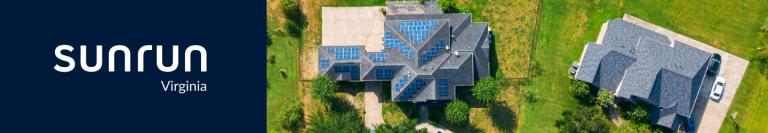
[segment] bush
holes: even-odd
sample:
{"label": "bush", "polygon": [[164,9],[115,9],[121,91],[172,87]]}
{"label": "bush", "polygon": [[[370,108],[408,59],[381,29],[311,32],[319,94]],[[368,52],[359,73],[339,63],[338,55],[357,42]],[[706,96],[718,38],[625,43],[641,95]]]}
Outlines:
{"label": "bush", "polygon": [[466,7],[461,7],[457,6],[456,1],[457,0],[440,0],[439,3],[442,10],[446,13],[465,13],[470,12],[469,9],[465,8]]}
{"label": "bush", "polygon": [[573,80],[571,85],[570,90],[572,91],[573,95],[579,98],[584,98],[589,97],[590,93],[590,89],[589,85],[585,82],[576,80]]}
{"label": "bush", "polygon": [[527,88],[525,93],[524,96],[525,94],[525,99],[527,102],[533,104],[531,103],[536,103],[537,101],[537,91],[535,89],[531,88]]}
{"label": "bush", "polygon": [[489,77],[484,77],[478,81],[477,85],[473,87],[472,91],[472,95],[479,101],[487,105],[494,102],[498,96],[500,92],[500,86],[498,82],[493,78]]}
{"label": "bush", "polygon": [[312,97],[321,101],[327,103],[331,102],[334,97],[336,89],[337,89],[337,85],[336,81],[333,80],[326,76],[320,76],[313,80],[312,85]]}
{"label": "bush", "polygon": [[598,93],[598,95],[595,102],[598,105],[602,107],[608,107],[614,104],[614,97],[612,93],[609,90],[605,89],[601,89]]}
{"label": "bush", "polygon": [[398,124],[383,123],[385,124],[378,125],[374,131],[376,132],[385,133],[427,133],[426,129],[417,130],[414,128],[417,124],[417,120],[407,120],[403,122]]}
{"label": "bush", "polygon": [[455,125],[459,125],[467,122],[468,120],[470,108],[469,105],[464,102],[460,100],[454,100],[449,103],[445,109],[445,117],[448,122]]}
{"label": "bush", "polygon": [[634,121],[639,122],[643,122],[647,121],[648,117],[648,113],[646,109],[641,106],[636,106],[629,111],[625,112],[627,117],[628,118]]}
{"label": "bush", "polygon": [[311,120],[309,121],[308,126],[306,132],[311,133],[332,133],[336,132],[345,133],[359,133],[366,132],[367,130],[364,125],[362,119],[354,112],[337,113],[333,112],[329,114],[323,114],[319,113],[313,115]]}
{"label": "bush", "polygon": [[602,118],[602,113],[600,109],[592,107],[580,107],[575,111],[566,111],[562,113],[562,118],[556,121],[556,126],[561,130],[558,132],[565,133],[609,133],[610,126],[607,121]]}
{"label": "bush", "polygon": [[294,0],[281,0],[280,2],[280,6],[283,13],[286,17],[293,18],[298,16],[301,15],[301,10],[299,4]]}
{"label": "bush", "polygon": [[298,125],[299,122],[303,120],[303,111],[300,103],[292,102],[290,103],[285,104],[281,107],[282,109],[280,113],[279,111],[278,118],[278,124],[285,129],[295,129]]}
{"label": "bush", "polygon": [[267,55],[267,62],[271,64],[273,64],[274,63],[275,55],[270,52],[268,52]]}

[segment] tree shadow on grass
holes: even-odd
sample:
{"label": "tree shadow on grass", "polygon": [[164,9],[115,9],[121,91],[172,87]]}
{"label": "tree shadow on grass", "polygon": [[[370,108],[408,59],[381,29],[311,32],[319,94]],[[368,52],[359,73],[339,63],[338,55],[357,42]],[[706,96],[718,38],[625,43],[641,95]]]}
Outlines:
{"label": "tree shadow on grass", "polygon": [[492,119],[494,126],[500,129],[504,132],[512,132],[516,129],[517,123],[517,114],[511,109],[506,106],[502,103],[497,102],[490,105],[492,106],[489,108],[489,112],[488,112]]}
{"label": "tree shadow on grass", "polygon": [[330,110],[333,112],[341,113],[350,112],[357,113],[356,109],[355,108],[350,101],[347,101],[347,100],[343,98],[336,97],[331,100],[330,106],[331,104]]}

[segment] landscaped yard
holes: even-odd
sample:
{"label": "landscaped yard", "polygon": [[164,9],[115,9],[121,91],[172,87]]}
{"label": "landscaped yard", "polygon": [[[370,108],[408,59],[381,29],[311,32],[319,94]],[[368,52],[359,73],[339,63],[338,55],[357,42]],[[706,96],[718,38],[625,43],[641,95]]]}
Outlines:
{"label": "landscaped yard", "polygon": [[[584,45],[588,42],[595,41],[600,25],[607,20],[621,17],[624,12],[629,14],[719,48],[746,59],[753,59],[758,43],[758,32],[761,24],[763,24],[768,13],[766,1],[728,1],[724,0],[692,2],[687,1],[587,1],[568,0],[570,1],[544,1],[540,28],[533,61],[540,65],[542,72],[541,76],[534,77],[529,89],[535,89],[540,100],[534,104],[523,104],[523,109],[521,113],[520,132],[553,132],[558,131],[553,122],[561,116],[562,111],[574,109],[576,104],[575,99],[571,97],[567,89],[569,85],[566,71],[571,62],[577,60]],[[731,112],[738,111],[738,121],[742,131],[758,131],[766,128],[764,123],[768,118],[767,114],[768,104],[764,96],[768,90],[768,80],[758,74],[759,69],[754,63],[750,65],[731,108]],[[726,120],[721,131],[734,131],[734,126]]]}
{"label": "landscaped yard", "polygon": [[[499,122],[492,117],[511,117],[484,107],[473,107],[470,114],[470,125],[478,130],[489,132],[511,130],[519,132],[558,132],[555,121],[559,119],[564,111],[573,110],[581,106],[568,90],[570,86],[567,69],[572,62],[578,59],[586,42],[595,42],[601,24],[609,19],[619,18],[626,13],[724,50],[748,60],[753,59],[757,53],[755,49],[761,45],[759,31],[768,16],[768,0],[750,0],[740,1],[714,0],[693,2],[687,1],[618,1],[606,0],[592,1],[574,0],[552,1],[544,0],[542,4],[538,33],[535,40],[536,44],[531,48],[537,19],[537,0],[510,1],[459,0],[459,5],[469,7],[475,22],[490,22],[495,41],[493,58],[497,67],[493,69],[497,77],[505,79],[532,76],[529,83],[518,86],[509,85],[502,91],[500,99],[507,110],[502,111],[514,112],[514,124],[501,123],[510,126],[493,126]],[[313,79],[314,74],[312,70],[316,64],[315,49],[320,43],[320,6],[381,6],[385,3],[381,0],[361,1],[349,1],[333,0],[317,1],[303,0],[302,9],[308,21],[301,40],[283,33],[282,17],[276,0],[268,0],[268,28],[272,42],[267,52],[275,55],[275,64],[267,64],[267,75],[268,83],[267,116],[274,116],[281,105],[290,101],[303,101],[306,110],[316,110],[315,103],[308,95],[308,85],[302,84],[301,80]],[[768,128],[764,123],[768,121],[768,78],[760,74],[760,66],[756,63],[751,63],[737,93],[729,112],[738,112],[737,125],[727,117],[721,128],[721,132],[734,132],[738,131],[757,132]],[[384,103],[383,112],[385,122],[395,122],[414,118],[411,105],[398,106],[394,103]],[[524,102],[523,90],[535,90],[536,101],[531,103]],[[279,126],[273,125],[275,117],[267,117],[268,132],[284,132]],[[624,122],[633,128],[645,128],[629,122]],[[286,69],[286,77],[281,76],[280,69]],[[535,63],[532,69],[528,69],[531,62]],[[612,130],[617,131],[615,125]]]}

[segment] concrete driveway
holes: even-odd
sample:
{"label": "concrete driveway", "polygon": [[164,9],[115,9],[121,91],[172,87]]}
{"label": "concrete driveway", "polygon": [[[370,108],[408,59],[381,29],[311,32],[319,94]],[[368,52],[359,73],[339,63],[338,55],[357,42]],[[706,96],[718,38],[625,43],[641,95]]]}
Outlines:
{"label": "concrete driveway", "polygon": [[710,100],[708,97],[713,81],[714,77],[705,77],[704,84],[702,90],[695,104],[696,104],[693,114],[695,125],[694,124],[695,131],[705,133],[718,132],[725,118],[726,118],[728,109],[734,97],[749,63],[748,61],[739,57],[698,41],[685,36],[657,26],[635,17],[625,14],[623,19],[629,22],[654,31],[667,36],[671,39],[679,41],[707,52],[720,54],[722,57],[722,61],[718,76],[724,77],[726,81],[725,89],[721,100],[717,101]]}
{"label": "concrete driveway", "polygon": [[365,82],[364,99],[364,104],[365,114],[364,116],[365,126],[371,130],[374,130],[377,125],[384,123],[382,112],[382,99],[380,99],[378,95],[381,94],[382,86],[382,82]]}

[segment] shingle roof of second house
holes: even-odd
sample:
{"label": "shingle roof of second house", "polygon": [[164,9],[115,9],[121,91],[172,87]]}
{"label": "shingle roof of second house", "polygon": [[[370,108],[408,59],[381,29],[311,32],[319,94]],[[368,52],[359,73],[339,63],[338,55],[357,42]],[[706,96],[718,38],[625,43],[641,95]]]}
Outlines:
{"label": "shingle roof of second house", "polygon": [[699,91],[709,58],[711,54],[692,47],[687,44],[671,40],[665,36],[620,19],[608,21],[603,38],[602,44],[591,43],[586,46],[581,63],[576,75],[576,79],[588,82],[600,88],[611,90],[617,97],[632,100],[640,100],[656,106],[658,110],[651,112],[652,120],[655,124],[675,129],[679,124],[678,117],[689,118],[695,98]]}

